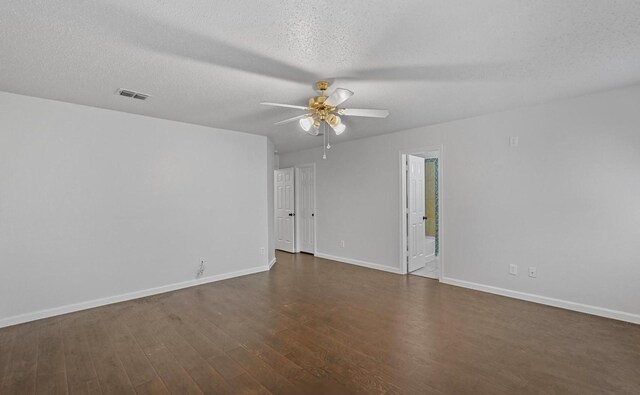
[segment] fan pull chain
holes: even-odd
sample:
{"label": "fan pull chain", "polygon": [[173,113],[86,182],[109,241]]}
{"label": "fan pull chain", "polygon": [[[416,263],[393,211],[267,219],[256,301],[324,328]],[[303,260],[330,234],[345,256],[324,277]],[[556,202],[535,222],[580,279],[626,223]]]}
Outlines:
{"label": "fan pull chain", "polygon": [[327,142],[326,149],[330,149],[331,148],[330,141],[330,134],[331,133],[327,134]]}
{"label": "fan pull chain", "polygon": [[326,123],[323,122],[323,136],[324,140],[323,153],[323,159],[326,159],[326,141],[327,143]]}

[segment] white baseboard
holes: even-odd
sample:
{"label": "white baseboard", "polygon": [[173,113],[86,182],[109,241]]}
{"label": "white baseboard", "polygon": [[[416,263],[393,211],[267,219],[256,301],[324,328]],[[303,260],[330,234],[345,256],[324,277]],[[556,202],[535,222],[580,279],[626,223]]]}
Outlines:
{"label": "white baseboard", "polygon": [[447,284],[508,297],[546,305],[584,313],[628,322],[636,324],[640,324],[640,315],[599,307],[558,299],[532,294],[507,289],[460,280],[447,277],[442,277],[441,282]]}
{"label": "white baseboard", "polygon": [[276,258],[274,257],[270,262],[268,266],[268,270],[270,270],[276,262]]}
{"label": "white baseboard", "polygon": [[62,306],[38,311],[0,319],[0,328],[6,327],[37,320],[101,306],[168,292],[199,285],[266,271],[270,270],[275,262],[274,258],[269,265],[250,268],[233,272],[226,273],[180,282],[128,293]]}
{"label": "white baseboard", "polygon": [[389,272],[396,274],[402,274],[401,270],[398,268],[377,264],[359,260],[349,258],[345,258],[332,255],[326,254],[320,252],[316,252],[315,255],[317,257],[340,262],[345,263],[356,265],[373,269]]}

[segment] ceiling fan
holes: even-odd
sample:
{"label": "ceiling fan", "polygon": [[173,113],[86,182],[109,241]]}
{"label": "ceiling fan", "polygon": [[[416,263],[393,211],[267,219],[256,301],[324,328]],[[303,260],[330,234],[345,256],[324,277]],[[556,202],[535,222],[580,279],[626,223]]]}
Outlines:
{"label": "ceiling fan", "polygon": [[268,102],[264,102],[259,104],[271,106],[292,108],[304,110],[305,114],[274,123],[280,125],[296,121],[298,121],[302,129],[307,133],[317,137],[320,133],[319,129],[323,121],[333,129],[336,135],[340,135],[345,131],[346,127],[340,116],[358,116],[363,117],[386,118],[389,114],[389,110],[373,109],[356,109],[338,108],[355,93],[346,89],[338,88],[329,96],[325,94],[330,85],[329,81],[317,81],[314,87],[321,92],[320,96],[313,97],[309,99],[308,106],[303,106]]}

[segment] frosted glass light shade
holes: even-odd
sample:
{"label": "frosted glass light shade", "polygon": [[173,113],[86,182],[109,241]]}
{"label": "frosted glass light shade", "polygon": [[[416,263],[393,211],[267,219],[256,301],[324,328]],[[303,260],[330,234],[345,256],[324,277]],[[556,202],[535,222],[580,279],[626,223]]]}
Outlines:
{"label": "frosted glass light shade", "polygon": [[299,123],[302,129],[307,132],[310,130],[313,125],[313,118],[311,117],[308,117],[300,119]]}
{"label": "frosted glass light shade", "polygon": [[339,135],[343,133],[346,129],[346,128],[345,124],[341,123],[334,127],[333,128],[334,132],[335,130],[336,135]]}

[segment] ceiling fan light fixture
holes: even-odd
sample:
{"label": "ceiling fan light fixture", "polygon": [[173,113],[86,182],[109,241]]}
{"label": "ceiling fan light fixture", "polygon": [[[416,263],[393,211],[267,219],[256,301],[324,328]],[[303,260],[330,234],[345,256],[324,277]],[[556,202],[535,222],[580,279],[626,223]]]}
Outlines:
{"label": "ceiling fan light fixture", "polygon": [[346,125],[342,123],[340,123],[334,127],[332,127],[336,135],[339,135],[343,133],[346,129]]}
{"label": "ceiling fan light fixture", "polygon": [[299,123],[302,129],[306,132],[308,132],[314,124],[314,121],[312,117],[308,117],[300,119]]}
{"label": "ceiling fan light fixture", "polygon": [[339,116],[337,116],[334,114],[329,114],[326,119],[327,123],[333,128],[340,124],[341,120]]}
{"label": "ceiling fan light fixture", "polygon": [[308,101],[308,105],[304,106],[269,102],[263,102],[260,104],[265,105],[278,107],[293,108],[306,111],[306,113],[274,123],[280,125],[298,120],[301,128],[308,134],[314,136],[320,135],[320,126],[324,126],[322,135],[325,140],[325,150],[330,148],[329,139],[331,133],[327,133],[327,124],[334,131],[337,136],[342,134],[346,129],[346,125],[342,123],[340,116],[348,116],[378,118],[386,118],[389,114],[389,110],[377,109],[346,109],[339,106],[351,97],[354,93],[349,90],[341,88],[336,88],[331,95],[327,96],[326,91],[331,84],[327,81],[318,81],[314,87],[322,93],[318,96],[311,97]]}
{"label": "ceiling fan light fixture", "polygon": [[345,131],[346,127],[341,121],[340,117],[334,114],[329,114],[329,115],[326,119],[327,122],[331,128],[335,131],[336,135],[340,135],[341,134]]}

